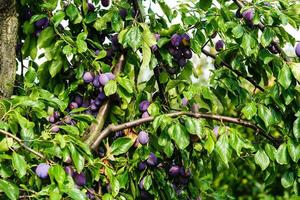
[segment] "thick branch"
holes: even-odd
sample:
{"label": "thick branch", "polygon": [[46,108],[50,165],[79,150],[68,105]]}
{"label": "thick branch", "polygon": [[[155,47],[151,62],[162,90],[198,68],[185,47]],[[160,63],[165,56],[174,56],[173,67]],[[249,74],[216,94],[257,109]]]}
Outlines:
{"label": "thick branch", "polygon": [[[232,71],[239,76],[242,77],[248,81],[257,88],[262,91],[264,91],[264,88],[263,88],[257,83],[256,82],[253,78],[246,76],[245,76],[240,72],[239,71],[232,68],[229,64],[224,61],[223,61],[220,63]],[[216,55],[212,54],[203,48],[206,46],[204,45],[202,49],[202,53],[203,53],[207,56],[212,57],[210,58],[216,59]]]}
{"label": "thick branch", "polygon": [[[254,129],[256,132],[260,134],[271,142],[274,144],[272,145],[278,146],[278,141],[273,137],[264,132],[263,130],[254,124],[248,121],[243,120],[239,118],[236,118],[224,116],[205,113],[197,113],[182,111],[178,111],[180,112],[169,113],[164,115],[172,118],[176,117],[183,116],[183,115],[199,119],[200,118],[209,119],[223,122],[227,122],[237,124]],[[156,118],[149,116],[151,117],[143,118],[139,119],[121,124],[117,125],[110,125],[100,133],[98,137],[92,145],[91,147],[95,150],[103,139],[107,137],[110,133],[120,131],[129,128],[135,127],[145,123],[151,122]]]}
{"label": "thick branch", "polygon": [[38,152],[32,149],[24,144],[21,139],[10,133],[6,131],[0,129],[0,133],[6,136],[11,138],[20,144],[20,146],[21,146],[30,152],[43,159],[45,159],[45,156]]}
{"label": "thick branch", "polygon": [[[111,101],[110,99],[106,99],[100,108],[97,115],[96,120],[96,122],[95,122],[90,126],[89,131],[84,134],[83,139],[88,145],[91,145],[95,139],[96,138],[97,138],[99,132],[102,130],[108,115],[110,106],[111,106]],[[125,58],[123,54],[122,54],[119,59],[118,63],[115,65],[113,73],[116,75],[120,73],[123,67],[125,60]]]}
{"label": "thick branch", "polygon": [[[283,50],[279,45],[278,43],[273,40],[272,41],[271,43],[281,55],[286,62],[290,62],[290,59],[289,58]],[[241,2],[237,0],[233,0],[237,6],[241,9],[244,7],[244,4]],[[265,27],[265,25],[260,22],[258,25],[258,28],[262,31],[264,31]]]}

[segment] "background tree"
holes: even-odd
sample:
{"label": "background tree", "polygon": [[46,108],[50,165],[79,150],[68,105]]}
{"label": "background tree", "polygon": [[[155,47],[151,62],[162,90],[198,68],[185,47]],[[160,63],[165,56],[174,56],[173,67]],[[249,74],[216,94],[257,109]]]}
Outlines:
{"label": "background tree", "polygon": [[[284,29],[287,24],[299,29],[300,4],[295,1],[255,1],[251,2],[218,0],[213,2],[205,0],[184,2],[172,10],[163,0],[152,1],[150,6],[145,7],[143,0],[123,1],[98,0],[88,1],[46,1],[20,0],[21,31],[19,36],[21,43],[21,58],[28,61],[26,73],[15,86],[16,90],[14,97],[1,100],[0,143],[0,194],[10,199],[215,199],[266,199],[275,197],[281,199],[297,199],[299,195],[300,124],[299,65],[300,44]],[[214,68],[207,82],[193,81],[198,74],[190,60],[194,55],[203,55],[214,59]],[[287,43],[295,46],[295,55],[289,56],[282,49]],[[165,15],[161,16],[153,10],[153,5],[160,7]],[[172,21],[177,17],[181,19],[178,25]]]}

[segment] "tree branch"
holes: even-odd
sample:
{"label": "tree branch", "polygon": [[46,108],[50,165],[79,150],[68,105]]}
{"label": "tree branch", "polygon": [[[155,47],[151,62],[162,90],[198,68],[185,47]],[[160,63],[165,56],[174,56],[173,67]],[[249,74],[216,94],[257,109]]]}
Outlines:
{"label": "tree branch", "polygon": [[43,159],[45,159],[45,156],[38,152],[32,149],[24,144],[21,139],[10,133],[6,131],[0,129],[0,133],[6,136],[11,138],[17,142],[21,146],[30,152]]}
{"label": "tree branch", "polygon": [[[290,59],[279,45],[278,43],[273,40],[272,41],[271,43],[281,55],[283,59],[287,62],[290,62]],[[241,9],[244,7],[244,4],[241,2],[237,0],[233,0],[236,5]],[[260,22],[257,26],[258,26],[259,29],[263,32],[265,28],[265,25]]]}
{"label": "tree branch", "polygon": [[[251,122],[243,120],[239,118],[235,118],[226,116],[217,115],[206,113],[197,113],[185,111],[178,111],[180,112],[176,112],[165,114],[165,116],[173,118],[181,116],[187,116],[199,119],[200,118],[209,119],[223,122],[227,122],[236,124],[251,128],[260,134],[271,142],[274,146],[278,146],[279,145],[279,141],[272,136],[264,132],[261,128],[256,125],[251,123]],[[110,125],[101,132],[92,145],[91,148],[95,150],[103,139],[107,137],[110,133],[120,131],[129,128],[135,127],[145,123],[151,122],[156,118],[149,116],[151,117],[143,118],[139,119],[121,124],[117,125]]]}
{"label": "tree branch", "polygon": [[[92,123],[88,131],[83,135],[83,139],[86,144],[91,145],[98,136],[98,134],[103,128],[109,112],[109,110],[111,106],[111,100],[108,99],[104,101],[99,110],[96,118],[96,122]],[[120,73],[122,69],[125,62],[125,58],[123,54],[122,53],[116,65],[115,65],[113,73],[116,75]]]}
{"label": "tree branch", "polygon": [[[257,83],[256,82],[253,78],[246,76],[245,76],[240,72],[239,71],[232,68],[229,64],[224,61],[223,61],[220,63],[232,71],[239,76],[242,77],[248,81],[257,88],[262,91],[264,91],[264,88],[263,88]],[[202,53],[206,54],[205,55],[214,59],[216,59],[216,55],[212,54],[206,50],[204,49],[206,45],[209,42],[207,41],[202,48]]]}

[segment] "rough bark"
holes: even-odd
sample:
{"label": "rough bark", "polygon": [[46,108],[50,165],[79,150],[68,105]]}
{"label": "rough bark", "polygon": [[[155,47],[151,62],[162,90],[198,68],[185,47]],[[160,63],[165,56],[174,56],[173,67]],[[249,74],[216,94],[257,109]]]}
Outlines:
{"label": "rough bark", "polygon": [[0,0],[0,98],[9,98],[12,94],[14,86],[16,71],[16,46],[17,38],[18,22],[16,8],[16,0]]}

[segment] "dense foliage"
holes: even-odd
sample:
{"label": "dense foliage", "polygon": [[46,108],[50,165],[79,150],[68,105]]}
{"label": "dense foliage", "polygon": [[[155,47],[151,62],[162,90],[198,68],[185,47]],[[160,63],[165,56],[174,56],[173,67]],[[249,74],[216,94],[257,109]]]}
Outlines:
{"label": "dense foliage", "polygon": [[[14,97],[0,101],[0,196],[11,199],[109,199],[267,199],[275,196],[279,199],[297,199],[300,192],[300,62],[300,45],[286,30],[286,24],[298,30],[300,23],[300,4],[295,0],[255,0],[248,2],[225,0],[211,0],[187,1],[172,9],[162,0],[152,0],[151,5],[159,6],[165,15],[161,16],[151,6],[145,10],[142,0],[95,0],[91,1],[21,0],[18,5],[21,23],[19,37],[20,43],[17,48],[19,61],[28,60],[26,75],[19,75]],[[195,55],[205,55],[214,59],[214,69],[206,82],[194,80],[201,76],[190,59]],[[295,47],[295,53],[291,58],[282,49],[287,43]],[[173,24],[174,18],[181,19],[181,24]]]}

